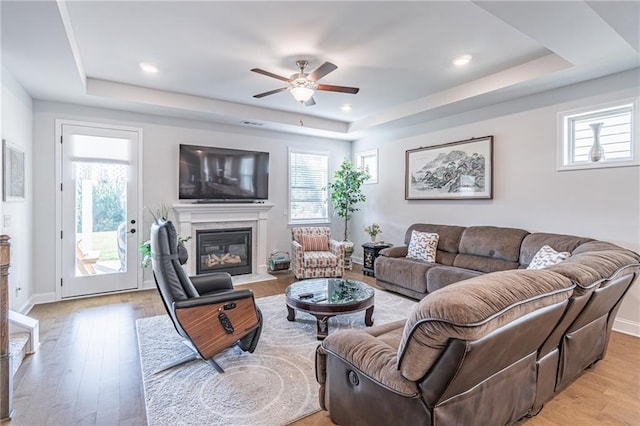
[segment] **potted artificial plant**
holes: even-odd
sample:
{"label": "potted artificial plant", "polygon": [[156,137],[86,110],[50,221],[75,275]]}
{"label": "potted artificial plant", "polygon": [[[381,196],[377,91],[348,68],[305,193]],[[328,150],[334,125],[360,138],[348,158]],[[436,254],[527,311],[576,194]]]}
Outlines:
{"label": "potted artificial plant", "polygon": [[345,267],[351,270],[351,256],[353,252],[353,243],[348,240],[349,234],[348,227],[348,223],[353,213],[358,210],[357,203],[366,201],[366,196],[361,190],[361,185],[370,177],[366,171],[356,168],[353,163],[345,159],[342,163],[339,170],[334,173],[334,181],[329,183],[327,187],[330,193],[330,199],[334,209],[334,214],[344,219],[344,237],[343,242],[345,246]]}

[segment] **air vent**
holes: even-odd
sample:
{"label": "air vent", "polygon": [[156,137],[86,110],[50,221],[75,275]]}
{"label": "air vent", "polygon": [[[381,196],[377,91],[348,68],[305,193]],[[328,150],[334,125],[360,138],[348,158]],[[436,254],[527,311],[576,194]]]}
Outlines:
{"label": "air vent", "polygon": [[242,123],[241,124],[248,126],[262,126],[265,124],[263,123],[258,122],[254,121],[244,120],[240,122]]}

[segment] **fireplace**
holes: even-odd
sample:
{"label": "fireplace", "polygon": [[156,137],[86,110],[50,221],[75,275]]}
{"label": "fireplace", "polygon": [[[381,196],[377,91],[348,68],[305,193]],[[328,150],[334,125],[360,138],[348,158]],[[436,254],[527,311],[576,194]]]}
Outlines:
{"label": "fireplace", "polygon": [[173,206],[175,213],[180,235],[185,237],[192,236],[186,246],[191,257],[184,266],[186,273],[190,275],[196,275],[198,262],[197,251],[197,232],[201,231],[246,228],[252,228],[251,251],[251,272],[247,274],[237,275],[233,277],[234,284],[268,280],[275,278],[268,274],[267,262],[268,256],[268,225],[269,211],[273,208],[273,204],[266,203],[234,203],[212,204],[177,204]]}
{"label": "fireplace", "polygon": [[196,230],[196,273],[201,274],[213,272],[227,272],[232,275],[252,274],[252,228],[225,228],[223,229]]}

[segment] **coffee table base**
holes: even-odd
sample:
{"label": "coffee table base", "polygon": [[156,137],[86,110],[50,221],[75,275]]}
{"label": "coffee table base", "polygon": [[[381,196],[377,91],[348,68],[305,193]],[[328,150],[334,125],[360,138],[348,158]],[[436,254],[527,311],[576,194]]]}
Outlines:
{"label": "coffee table base", "polygon": [[[329,324],[328,319],[335,316],[339,314],[318,314],[310,312],[306,312],[316,317],[317,333],[317,340],[324,340],[328,336]],[[373,317],[374,305],[365,310],[365,326],[373,326]],[[295,321],[295,309],[287,305],[287,309],[288,313],[287,318],[290,321]]]}

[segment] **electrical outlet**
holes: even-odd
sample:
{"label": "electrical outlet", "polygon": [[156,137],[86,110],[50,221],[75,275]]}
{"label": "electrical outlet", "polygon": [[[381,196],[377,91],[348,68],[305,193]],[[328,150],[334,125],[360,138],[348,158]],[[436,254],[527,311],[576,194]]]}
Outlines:
{"label": "electrical outlet", "polygon": [[288,210],[286,209],[283,210],[283,215],[286,216],[288,216]]}
{"label": "electrical outlet", "polygon": [[10,228],[12,224],[11,215],[4,215],[3,218],[3,227],[6,228]]}

